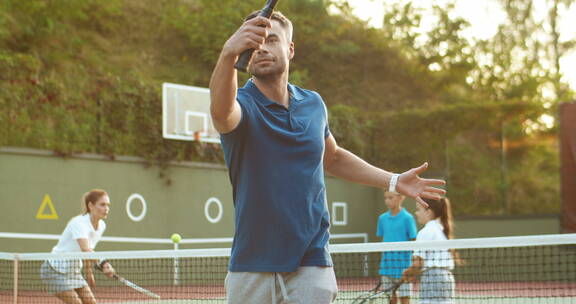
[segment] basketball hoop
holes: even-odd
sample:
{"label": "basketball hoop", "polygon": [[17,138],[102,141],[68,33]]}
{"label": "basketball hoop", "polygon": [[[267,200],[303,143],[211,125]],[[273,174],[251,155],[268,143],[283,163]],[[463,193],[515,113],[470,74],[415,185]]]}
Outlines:
{"label": "basketball hoop", "polygon": [[195,131],[193,135],[194,135],[194,140],[196,141],[200,141],[201,137],[201,133],[199,131]]}
{"label": "basketball hoop", "polygon": [[169,139],[189,141],[196,141],[202,143],[220,143],[219,134],[215,129],[213,125],[210,113],[210,96],[208,88],[195,87],[169,83],[162,83],[162,127],[163,137]]}
{"label": "basketball hoop", "polygon": [[199,145],[202,150],[203,150],[207,147],[207,143],[203,140],[205,138],[201,136],[201,132],[199,131],[195,131],[193,134],[194,141],[198,142]]}

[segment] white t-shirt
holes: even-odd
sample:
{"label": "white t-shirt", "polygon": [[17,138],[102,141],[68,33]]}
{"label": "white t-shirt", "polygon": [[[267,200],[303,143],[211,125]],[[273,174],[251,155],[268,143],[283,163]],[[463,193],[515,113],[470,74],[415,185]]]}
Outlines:
{"label": "white t-shirt", "polygon": [[[93,226],[90,220],[90,215],[88,212],[87,214],[76,216],[69,221],[56,246],[52,249],[52,253],[73,252],[80,252],[82,251],[77,240],[80,239],[87,239],[90,248],[93,250],[101,238],[106,228],[106,224],[103,220],[99,220],[97,231]],[[80,270],[82,266],[81,260],[50,260],[50,263],[55,270],[63,273],[76,272]]]}
{"label": "white t-shirt", "polygon": [[[433,250],[415,250],[414,255],[421,257],[424,261],[423,268],[439,267],[453,269],[454,267],[454,262],[451,253],[446,249],[437,249]],[[425,241],[448,240],[443,231],[443,227],[438,219],[429,221],[418,233],[415,241]]]}

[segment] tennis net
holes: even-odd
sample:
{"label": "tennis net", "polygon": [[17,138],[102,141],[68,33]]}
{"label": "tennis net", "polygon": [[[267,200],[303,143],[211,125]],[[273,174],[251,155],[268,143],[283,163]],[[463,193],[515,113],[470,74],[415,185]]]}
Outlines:
{"label": "tennis net", "polygon": [[[425,257],[418,282],[400,285],[396,295],[408,295],[412,304],[422,300],[437,300],[449,298],[454,303],[576,303],[576,234],[557,235],[468,239],[428,242],[373,243],[339,244],[330,246],[339,288],[338,298],[334,303],[389,303],[386,284],[379,285],[382,272],[394,280],[403,270],[396,266],[412,254]],[[93,290],[98,303],[159,303],[163,304],[198,303],[226,303],[224,282],[230,249],[192,249],[185,250],[125,251],[72,254],[56,254],[33,253],[26,254],[0,253],[0,303],[37,304],[62,303],[48,292],[64,283],[51,276],[54,270],[65,272],[80,268],[81,261],[107,259],[114,267],[117,274],[126,280],[108,278],[95,269],[96,286]],[[381,270],[382,256],[386,267]]]}

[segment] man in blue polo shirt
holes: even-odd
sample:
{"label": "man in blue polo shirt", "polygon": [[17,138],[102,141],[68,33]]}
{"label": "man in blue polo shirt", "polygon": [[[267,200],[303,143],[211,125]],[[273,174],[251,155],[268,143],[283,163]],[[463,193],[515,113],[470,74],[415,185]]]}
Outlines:
{"label": "man in blue polo shirt", "polygon": [[[427,164],[400,174],[394,174],[372,166],[348,151],[338,147],[328,128],[327,110],[322,99],[318,93],[288,84],[289,64],[294,55],[294,44],[292,40],[292,23],[278,11],[269,19],[257,16],[255,11],[224,45],[210,81],[211,114],[215,128],[219,131],[232,186],[235,209],[235,232],[228,274],[225,281],[228,303],[240,304],[279,303],[328,304],[334,300],[337,292],[336,281],[328,248],[329,234],[329,215],[327,211],[324,172],[355,182],[400,192],[424,204],[421,197],[438,198],[445,192],[432,186],[444,184],[441,180],[422,179],[418,175],[426,169]],[[238,88],[236,71],[233,67],[240,53],[249,48],[256,49],[248,70],[253,76],[242,88]]]}
{"label": "man in blue polo shirt", "polygon": [[[417,230],[416,223],[413,216],[401,206],[406,197],[398,193],[386,192],[384,194],[385,201],[388,211],[379,216],[376,235],[382,238],[382,242],[398,242],[415,240],[417,235]],[[382,288],[384,290],[390,289],[402,277],[403,271],[411,265],[411,257],[412,255],[410,251],[389,251],[382,254],[379,272],[381,276]],[[390,304],[397,304],[397,298],[400,298],[402,304],[409,304],[409,298],[411,294],[411,284],[407,282],[401,285],[392,297]]]}

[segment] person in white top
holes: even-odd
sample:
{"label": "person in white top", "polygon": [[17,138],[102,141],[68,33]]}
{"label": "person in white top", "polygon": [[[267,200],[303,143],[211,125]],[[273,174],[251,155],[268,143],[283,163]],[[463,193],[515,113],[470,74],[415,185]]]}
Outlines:
{"label": "person in white top", "polygon": [[[455,252],[451,252],[446,249],[438,249],[434,250],[417,250],[413,253],[412,266],[405,270],[401,281],[412,282],[420,278],[419,303],[424,304],[449,304],[454,303],[455,289],[455,284],[453,275],[451,271],[454,267]],[[445,240],[453,238],[453,228],[451,206],[448,198],[442,198],[439,200],[423,199],[428,205],[427,208],[417,203],[415,215],[418,222],[425,226],[418,232],[416,241],[424,241]]]}
{"label": "person in white top", "polygon": [[[52,253],[77,252],[93,252],[102,235],[106,228],[106,224],[103,220],[107,218],[110,210],[110,198],[104,190],[94,189],[84,194],[83,199],[84,213],[71,219],[62,233],[56,246],[52,249]],[[95,298],[90,287],[95,287],[95,282],[92,267],[94,260],[88,260],[52,259],[43,263],[40,273],[48,292],[54,295],[65,303],[70,304],[96,304]],[[111,278],[116,273],[111,265],[104,261],[101,266],[105,275]],[[87,281],[82,276],[81,271],[83,265]]]}

